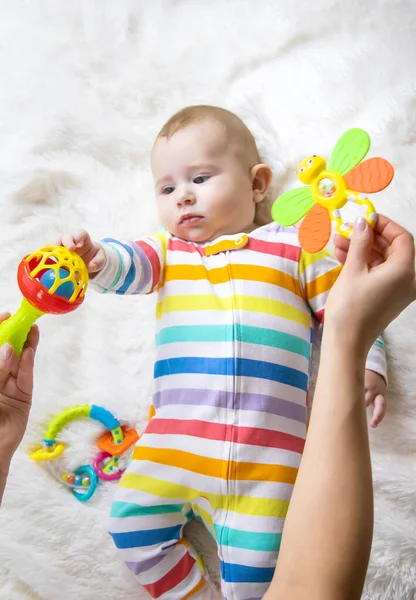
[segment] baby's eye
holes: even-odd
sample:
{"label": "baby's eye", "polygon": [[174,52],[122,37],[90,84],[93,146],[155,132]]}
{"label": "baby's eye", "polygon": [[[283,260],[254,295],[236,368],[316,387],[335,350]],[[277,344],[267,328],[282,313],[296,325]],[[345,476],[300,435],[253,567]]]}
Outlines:
{"label": "baby's eye", "polygon": [[174,191],[174,187],[172,186],[167,186],[163,188],[162,189],[162,194],[166,195],[170,194]]}
{"label": "baby's eye", "polygon": [[201,184],[208,180],[209,178],[209,176],[198,176],[194,178],[193,181],[196,184]]}

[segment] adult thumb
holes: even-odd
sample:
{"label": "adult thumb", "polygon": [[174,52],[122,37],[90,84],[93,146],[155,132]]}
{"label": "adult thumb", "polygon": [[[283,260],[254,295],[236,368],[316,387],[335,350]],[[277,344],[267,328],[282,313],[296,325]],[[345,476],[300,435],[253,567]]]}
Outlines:
{"label": "adult thumb", "polygon": [[11,361],[14,351],[11,345],[5,342],[0,348],[0,390],[2,390],[11,372],[12,366]]}
{"label": "adult thumb", "polygon": [[373,238],[373,231],[364,218],[359,217],[355,222],[345,266],[361,269],[363,269],[367,267],[370,261]]}

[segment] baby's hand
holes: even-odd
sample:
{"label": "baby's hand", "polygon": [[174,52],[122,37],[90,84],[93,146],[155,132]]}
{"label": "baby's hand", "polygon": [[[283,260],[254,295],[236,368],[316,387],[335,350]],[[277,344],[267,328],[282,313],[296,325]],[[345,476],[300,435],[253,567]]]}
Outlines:
{"label": "baby's hand", "polygon": [[372,403],[374,407],[371,422],[371,427],[376,428],[384,417],[386,412],[386,397],[385,397],[387,386],[383,377],[372,370],[366,369],[365,374],[365,399],[366,407],[369,407]]}
{"label": "baby's hand", "polygon": [[90,235],[84,230],[79,230],[74,233],[64,234],[59,241],[57,245],[63,245],[69,250],[76,252],[84,261],[90,275],[96,274],[104,268],[107,259],[104,251],[101,245],[97,242],[91,240]]}

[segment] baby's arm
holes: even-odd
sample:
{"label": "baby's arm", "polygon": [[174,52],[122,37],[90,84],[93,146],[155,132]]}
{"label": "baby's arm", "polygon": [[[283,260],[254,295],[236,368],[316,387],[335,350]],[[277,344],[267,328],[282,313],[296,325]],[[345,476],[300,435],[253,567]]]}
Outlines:
{"label": "baby's arm", "polygon": [[160,234],[136,241],[121,241],[113,239],[105,239],[99,242],[93,241],[87,232],[82,230],[75,233],[62,236],[60,243],[81,256],[86,264],[90,277],[90,283],[93,288],[102,293],[114,292],[122,295],[127,294],[147,294],[153,292],[158,286],[163,276],[165,257],[166,234]]}
{"label": "baby's arm", "polygon": [[[324,313],[327,297],[340,272],[342,267],[338,260],[324,249],[323,251],[312,255],[302,251],[299,263],[299,279],[307,301],[319,323],[324,323]],[[365,380],[367,405],[374,404],[374,410],[371,423],[373,427],[381,421],[385,413],[385,396],[387,377],[387,362],[384,342],[381,336],[373,344],[368,355],[366,365],[366,376]]]}

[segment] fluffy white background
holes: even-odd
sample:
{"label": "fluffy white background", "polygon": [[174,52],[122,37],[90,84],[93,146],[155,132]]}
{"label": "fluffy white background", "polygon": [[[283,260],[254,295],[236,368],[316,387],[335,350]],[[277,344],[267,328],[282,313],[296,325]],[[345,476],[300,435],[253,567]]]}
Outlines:
{"label": "fluffy white background", "polygon": [[[337,137],[350,126],[362,126],[372,134],[372,155],[387,156],[397,169],[392,187],[375,198],[377,208],[404,223],[416,233],[415,203],[416,173],[416,4],[405,0],[298,0],[227,0],[101,1],[1,0],[0,5],[1,140],[0,195],[1,249],[0,305],[6,309],[17,309],[20,296],[16,283],[16,269],[21,256],[54,240],[61,231],[83,226],[96,238],[107,236],[136,237],[155,230],[157,221],[149,172],[149,151],[159,127],[175,110],[192,103],[215,103],[235,110],[255,132],[262,154],[276,170],[278,186],[292,186],[294,169],[305,154],[316,153],[328,156]],[[58,317],[45,316],[40,322],[42,341],[38,354],[34,403],[26,438],[14,461],[1,514],[0,543],[0,594],[2,600],[92,600],[106,598],[138,599],[146,597],[117,556],[106,532],[106,520],[115,485],[101,484],[94,498],[84,506],[44,469],[28,460],[27,449],[40,441],[50,417],[73,403],[97,403],[113,411],[122,420],[143,428],[152,387],[153,333],[153,299],[101,297],[91,292],[76,314]],[[372,557],[364,599],[416,599],[416,402],[415,397],[416,315],[414,306],[388,330],[391,376],[389,415],[372,437],[376,501],[376,524]],[[76,422],[64,431],[63,438],[70,446],[63,455],[68,469],[92,460],[98,427],[91,422]],[[198,531],[197,537],[205,548],[207,539]]]}

